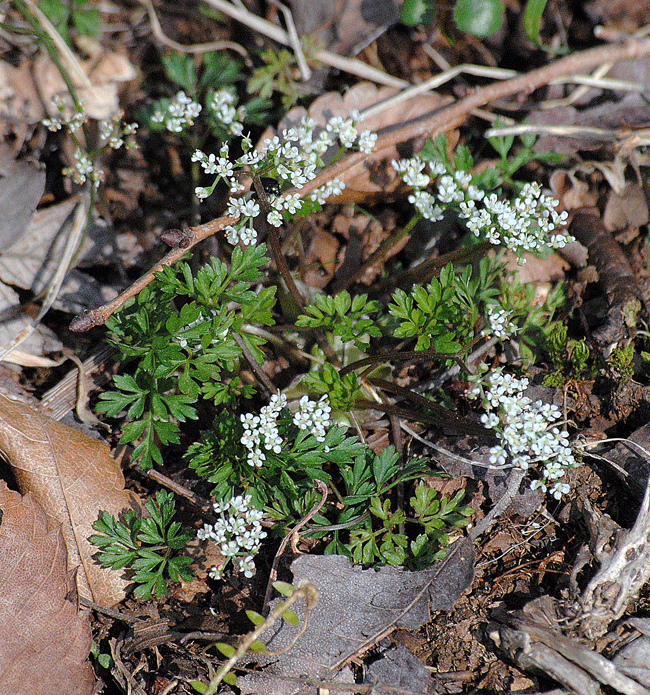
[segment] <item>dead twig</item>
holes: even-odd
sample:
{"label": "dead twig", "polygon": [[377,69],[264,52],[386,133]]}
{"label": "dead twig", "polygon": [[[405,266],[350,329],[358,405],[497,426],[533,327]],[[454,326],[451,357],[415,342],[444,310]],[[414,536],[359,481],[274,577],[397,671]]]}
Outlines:
{"label": "dead twig", "polygon": [[263,614],[267,610],[273,585],[277,578],[277,567],[281,556],[284,551],[289,540],[306,524],[307,524],[324,505],[328,495],[328,490],[327,486],[323,481],[315,480],[315,485],[319,490],[321,494],[321,498],[311,511],[290,530],[283,539],[275,555],[267,584],[262,610]]}
{"label": "dead twig", "polygon": [[148,13],[152,32],[155,38],[163,44],[175,51],[183,53],[204,53],[212,51],[217,51],[229,49],[238,53],[249,60],[248,51],[239,44],[230,41],[222,40],[205,43],[185,45],[177,42],[167,36],[162,29],[151,0],[139,0],[146,8]]}
{"label": "dead twig", "polygon": [[600,282],[609,306],[606,323],[592,334],[595,340],[601,346],[610,344],[628,336],[628,330],[641,307],[641,302],[644,298],[636,280],[635,274],[621,248],[607,229],[600,218],[592,214],[578,213],[573,219],[569,232],[588,249],[590,263],[597,267]]}
{"label": "dead twig", "polygon": [[631,601],[637,597],[640,590],[650,577],[650,479],[649,479],[637,518],[631,530],[625,534],[620,534],[610,552],[601,558],[601,567],[583,592],[576,607],[576,620],[580,626],[581,633],[593,640],[605,633],[610,623],[622,616]]}

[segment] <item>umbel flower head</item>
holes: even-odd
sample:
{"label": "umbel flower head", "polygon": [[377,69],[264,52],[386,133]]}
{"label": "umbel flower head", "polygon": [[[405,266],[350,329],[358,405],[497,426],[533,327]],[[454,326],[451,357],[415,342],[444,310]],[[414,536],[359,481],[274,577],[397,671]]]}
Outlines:
{"label": "umbel flower head", "polygon": [[[564,247],[571,240],[566,234],[552,234],[567,223],[568,212],[557,213],[558,201],[544,194],[538,182],[526,183],[521,192],[512,202],[500,199],[494,192],[488,195],[472,183],[473,178],[468,172],[460,170],[449,173],[440,161],[427,164],[417,156],[406,160],[392,161],[393,166],[413,192],[408,199],[423,217],[432,221],[440,221],[444,209],[451,207],[457,210],[460,217],[474,236],[483,238],[492,244],[504,246],[517,254],[520,258],[524,252],[539,251]],[[430,191],[435,182],[435,193]]]}
{"label": "umbel flower head", "polygon": [[[324,164],[322,157],[324,153],[339,142],[342,148],[358,147],[362,152],[370,153],[378,137],[368,130],[359,134],[357,128],[359,113],[353,113],[346,119],[335,117],[329,121],[324,129],[318,130],[316,122],[308,117],[303,117],[297,126],[283,131],[280,136],[265,139],[259,149],[254,149],[250,138],[244,137],[241,143],[244,154],[235,160],[231,159],[228,143],[222,146],[218,156],[196,150],[191,161],[198,162],[205,173],[216,177],[211,186],[195,188],[195,195],[202,200],[212,195],[218,181],[224,180],[232,193],[237,193],[242,187],[236,175],[237,170],[245,168],[258,177],[271,176],[278,180],[281,190],[288,188],[300,189],[308,182],[314,179]],[[248,245],[256,243],[257,235],[252,222],[261,212],[260,206],[252,201],[232,196],[228,204],[226,215],[239,221],[224,228],[229,243],[236,244],[239,240]],[[281,225],[284,214],[294,215],[301,209],[303,202],[299,193],[269,195],[269,210],[266,215],[268,224],[277,227]],[[310,193],[311,199],[322,204],[330,197],[341,193],[345,183],[335,178]],[[227,112],[229,118],[233,115],[224,101],[219,107],[218,113]]]}
{"label": "umbel flower head", "polygon": [[197,537],[202,540],[209,539],[213,540],[219,545],[220,551],[226,559],[226,563],[221,567],[213,566],[208,574],[214,579],[221,578],[228,561],[232,561],[236,568],[248,578],[252,577],[255,570],[254,556],[258,553],[261,545],[261,540],[267,536],[261,525],[262,513],[251,506],[251,496],[243,496],[239,495],[222,502],[214,502],[213,507],[215,512],[219,517],[214,525],[206,524],[197,533]]}
{"label": "umbel flower head", "polygon": [[531,488],[549,492],[558,500],[570,490],[568,484],[561,481],[567,471],[578,466],[569,444],[567,432],[560,429],[557,425],[561,418],[561,413],[557,407],[539,400],[534,402],[523,393],[528,386],[528,378],[518,379],[509,374],[503,374],[499,369],[488,374],[486,388],[473,388],[469,395],[476,396],[482,393],[487,413],[480,418],[486,427],[494,429],[501,443],[490,449],[490,464],[503,467],[509,462],[523,470],[533,468],[539,472],[540,478],[531,482]]}

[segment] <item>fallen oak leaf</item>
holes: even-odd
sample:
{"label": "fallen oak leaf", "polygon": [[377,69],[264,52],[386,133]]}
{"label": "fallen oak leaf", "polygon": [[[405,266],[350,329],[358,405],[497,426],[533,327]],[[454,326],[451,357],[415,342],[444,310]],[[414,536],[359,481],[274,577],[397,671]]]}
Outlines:
{"label": "fallen oak leaf", "polygon": [[117,463],[112,459],[108,445],[54,420],[30,406],[0,395],[0,452],[10,465],[22,492],[31,492],[51,520],[61,523],[68,551],[69,567],[77,567],[77,587],[81,596],[103,606],[112,606],[124,598],[127,581],[117,572],[96,563],[92,556],[97,550],[88,539],[93,533],[92,525],[97,519],[101,510],[118,517],[125,508],[142,506],[134,494],[124,489],[124,477]]}
{"label": "fallen oak leaf", "polygon": [[93,670],[88,660],[92,639],[87,611],[80,611],[71,595],[76,597],[75,572],[68,569],[67,552],[60,524],[49,526],[47,515],[31,494],[23,496],[9,489],[4,481],[0,481],[0,555],[3,559],[0,567],[0,693],[21,693],[27,688],[32,695],[58,694],[83,695],[93,693],[95,684]]}

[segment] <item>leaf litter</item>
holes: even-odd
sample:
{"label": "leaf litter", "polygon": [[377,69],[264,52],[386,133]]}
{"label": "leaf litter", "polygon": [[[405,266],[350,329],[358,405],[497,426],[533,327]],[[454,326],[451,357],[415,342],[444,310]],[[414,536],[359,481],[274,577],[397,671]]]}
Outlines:
{"label": "leaf litter", "polygon": [[61,695],[90,695],[96,689],[93,669],[88,659],[92,640],[89,611],[80,609],[76,599],[75,569],[69,565],[66,545],[60,525],[51,521],[31,493],[24,496],[9,489],[4,481],[0,481],[0,553],[3,559],[0,570],[0,692],[9,694],[29,691],[35,695],[57,693]]}
{"label": "leaf litter", "polygon": [[27,405],[0,395],[0,451],[9,464],[22,491],[29,492],[43,508],[51,521],[60,523],[67,547],[69,566],[77,569],[76,578],[79,594],[103,606],[113,606],[124,598],[128,582],[118,573],[98,565],[92,558],[97,549],[87,540],[93,532],[92,525],[97,519],[100,511],[107,511],[117,517],[124,509],[139,508],[137,497],[124,489],[124,477],[118,463],[111,457],[108,445],[54,420]]}
{"label": "leaf litter", "polygon": [[[587,604],[587,598],[602,595],[607,586],[598,574],[590,587],[571,585],[565,594],[555,591],[555,579],[549,580],[549,572],[563,572],[563,581],[568,581],[570,563],[559,570],[550,569],[544,556],[563,540],[535,533],[527,537],[522,549],[508,548],[508,538],[516,539],[518,519],[529,519],[532,510],[539,507],[540,493],[525,495],[511,488],[507,475],[482,475],[475,465],[464,471],[465,485],[478,506],[490,507],[486,503],[509,505],[511,516],[503,523],[499,542],[479,548],[482,553],[494,552],[480,563],[494,563],[495,571],[475,571],[471,541],[455,541],[446,563],[425,571],[408,573],[388,567],[376,571],[353,568],[341,557],[302,556],[291,565],[294,582],[309,578],[321,591],[321,601],[310,613],[307,629],[291,650],[260,667],[257,674],[240,677],[240,684],[252,692],[295,692],[282,676],[328,679],[350,657],[364,658],[368,649],[379,655],[378,636],[391,631],[404,639],[407,633],[417,636],[419,648],[425,642],[424,633],[434,628],[429,611],[450,611],[448,616],[436,622],[443,623],[438,654],[432,649],[425,657],[430,664],[443,665],[447,646],[450,654],[448,661],[459,674],[463,669],[463,660],[478,672],[472,685],[489,692],[502,691],[520,683],[543,690],[544,681],[528,681],[515,669],[482,650],[467,628],[459,628],[459,623],[476,630],[479,620],[487,620],[487,607],[496,597],[510,604],[528,600],[542,592],[554,593],[553,605],[544,605],[545,618],[560,623],[575,617],[592,635],[617,617],[608,605]],[[122,473],[104,445],[98,445],[51,420],[39,412],[3,398],[2,409],[5,413],[0,424],[0,447],[11,464],[23,491],[31,490],[40,498],[50,520],[63,520],[63,531],[53,535],[40,524],[39,534],[58,545],[57,571],[66,575],[70,592],[70,568],[77,567],[79,593],[107,606],[123,599],[124,579],[104,592],[99,588],[103,582],[92,577],[91,550],[79,540],[102,509],[116,514],[135,502],[125,490]],[[644,299],[643,287],[638,287],[640,249],[639,232],[648,222],[640,185],[632,191],[626,188],[630,170],[638,172],[639,155],[612,154],[611,137],[603,139],[548,140],[546,144],[557,151],[564,146],[571,153],[590,151],[596,153],[592,162],[579,164],[563,176],[572,186],[561,195],[569,210],[597,204],[606,184],[613,186],[618,199],[609,195],[610,203],[604,214],[585,222],[584,212],[576,215],[577,223],[584,226],[583,244],[590,249],[589,262],[596,262],[602,292],[609,300],[608,321],[596,336],[603,344],[613,337],[610,330],[615,321],[618,336],[629,337],[637,329],[621,316],[620,287],[624,285],[624,299]],[[595,649],[577,649],[573,635],[558,637],[559,630],[540,629],[540,606],[531,601],[520,616],[511,611],[495,615],[494,644],[525,672],[532,664],[571,689],[582,688],[581,692],[596,692],[598,682],[623,692],[645,692],[621,678],[624,674],[645,685],[648,677],[630,648],[613,659],[618,668],[607,682],[593,670],[593,662],[610,669],[606,662],[594,660]],[[376,227],[368,233],[344,210],[335,226],[324,216],[318,219],[313,236],[315,242],[303,260],[310,265],[318,260],[325,272],[307,275],[311,287],[327,288],[328,282],[340,280],[341,268],[354,274],[381,244],[388,230]],[[605,126],[625,138],[627,129],[647,123],[647,109],[640,99],[615,94],[608,104],[591,105],[585,100],[568,107],[548,111],[552,123]],[[405,196],[387,162],[398,153],[394,143],[383,150],[380,165],[359,159],[343,173],[348,186],[347,203],[393,202]],[[643,389],[628,389],[628,395],[617,393],[619,401],[614,405],[582,383],[564,401],[565,406],[577,409],[573,402],[589,391],[592,395],[585,421],[595,432],[605,419],[613,426],[624,420],[612,410],[634,412],[637,404],[647,398]],[[364,108],[389,96],[389,92],[365,83],[350,89],[347,93],[329,92],[313,103],[307,112],[315,118]],[[403,106],[388,109],[365,124],[374,129],[398,130],[405,120],[422,118],[454,100],[450,97],[427,96],[418,99],[413,112]],[[346,47],[367,40],[370,20],[365,3],[352,2],[346,8],[350,24],[345,35]],[[449,58],[453,54],[456,63],[476,58],[476,52],[487,59],[496,44],[480,43],[465,36],[453,47],[432,35]],[[130,64],[119,60],[108,71],[107,101],[98,98],[93,107],[102,115],[112,113],[116,106],[115,84]],[[546,284],[572,271],[562,264],[550,268],[540,265],[527,280]],[[273,634],[269,646],[275,648],[289,645],[296,630],[284,622]],[[8,267],[9,284],[22,289],[32,289],[35,273],[26,273],[20,282],[18,266]],[[603,504],[604,495],[598,485],[583,480],[578,507],[590,495],[593,502]],[[170,614],[164,625],[181,624],[190,607],[170,604],[161,607]],[[377,677],[380,683],[403,683],[396,674],[408,659],[396,657],[391,668]],[[612,542],[619,558],[636,551],[648,552],[642,545],[626,545],[620,538]],[[552,670],[540,655],[562,662],[559,650],[572,655],[574,665]],[[247,603],[244,590],[222,615],[227,623]],[[551,510],[562,520],[575,519],[576,500]],[[607,555],[593,550],[599,539],[594,537],[586,553],[593,551],[592,563],[607,566]],[[472,446],[467,440],[456,440],[448,446],[453,457]],[[14,503],[4,501],[0,540]],[[467,119],[470,101],[464,102],[464,85],[458,84],[455,96],[468,107],[459,120]],[[626,624],[643,636],[648,626],[634,618]],[[24,84],[24,99],[30,113],[34,112],[33,93]],[[637,497],[642,499],[645,483],[644,474],[638,474],[635,487]],[[603,3],[593,2],[591,11],[607,19],[608,11]],[[140,687],[120,661],[117,666],[128,676],[124,682],[136,690]],[[59,303],[59,309],[68,312],[77,311],[82,302]],[[377,439],[387,438],[388,423],[384,420],[378,427]],[[207,612],[208,604],[193,605],[203,600],[192,594],[193,610]],[[473,619],[461,613],[473,600],[477,607]],[[618,586],[623,596],[630,587],[621,573]],[[522,567],[529,562],[536,565],[537,580]],[[7,285],[8,302],[18,304],[18,295]],[[344,678],[360,680],[353,669],[340,671]],[[637,634],[637,646],[642,660],[647,648]],[[67,564],[60,547],[62,533],[68,548]],[[451,119],[452,141],[458,139],[457,121]],[[460,675],[450,687],[454,693],[462,690]],[[534,644],[534,650],[508,648],[512,645]],[[582,600],[585,615],[576,615],[575,605]],[[514,575],[512,592],[506,589],[508,573]],[[591,675],[578,679],[576,665]],[[539,125],[545,117],[540,111],[532,116]],[[444,635],[454,635],[455,645],[448,646]],[[416,686],[422,690],[431,684],[422,678]],[[583,292],[588,283],[575,284],[576,292]],[[590,518],[587,504],[581,507],[584,518]],[[90,294],[86,303],[97,303],[97,295]],[[27,251],[19,252],[16,263],[27,257]],[[597,159],[615,156],[614,164]],[[373,273],[363,277],[370,285],[374,280]],[[622,233],[615,239],[608,235],[611,230]],[[438,54],[435,62],[442,64],[447,60]],[[167,677],[156,691],[173,681]],[[415,137],[415,149],[420,144],[421,132]],[[40,258],[35,263],[36,273],[42,268]],[[513,558],[520,560],[521,569],[512,564]],[[415,597],[415,609],[405,611]],[[444,680],[435,682],[435,688],[443,687]],[[92,67],[87,62],[85,69],[92,76]],[[549,88],[547,98],[558,97]],[[389,16],[382,28],[395,21]],[[54,349],[41,344],[38,351]],[[618,79],[644,79],[629,75]],[[529,561],[524,551],[532,553],[534,559]],[[307,5],[294,3],[295,11]],[[542,81],[524,91],[545,85]],[[77,662],[68,673],[76,673]],[[441,16],[442,27],[449,18]],[[575,301],[577,307],[582,300],[582,294]],[[465,645],[472,654],[464,655]],[[522,53],[533,51],[529,45]],[[120,192],[111,199],[120,200]],[[567,564],[574,559],[567,554]],[[431,126],[443,130],[448,126]],[[172,664],[174,657],[166,653]]]}

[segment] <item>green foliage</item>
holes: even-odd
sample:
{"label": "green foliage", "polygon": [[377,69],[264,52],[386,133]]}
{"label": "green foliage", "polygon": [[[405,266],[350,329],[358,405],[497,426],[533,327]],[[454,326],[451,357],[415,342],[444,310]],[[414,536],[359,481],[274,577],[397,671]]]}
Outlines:
{"label": "green foliage", "polygon": [[427,25],[432,23],[435,17],[435,2],[432,0],[404,0],[400,10],[400,18],[401,22],[408,26]]}
{"label": "green foliage", "polygon": [[496,294],[496,288],[491,286],[496,277],[489,258],[484,257],[478,265],[478,272],[474,273],[471,266],[466,266],[458,275],[451,263],[442,269],[438,278],[434,278],[427,287],[417,286],[408,294],[399,288],[392,296],[393,303],[389,306],[389,314],[399,320],[393,334],[400,338],[417,338],[415,349],[424,351],[431,349],[443,353],[456,353],[474,339],[480,305]]}
{"label": "green foliage", "polygon": [[218,500],[228,499],[243,487],[252,498],[253,507],[264,510],[275,520],[284,524],[294,523],[305,515],[319,499],[313,485],[314,479],[331,483],[330,466],[346,466],[365,452],[365,446],[354,437],[348,437],[346,428],[333,426],[327,431],[324,441],[320,442],[306,430],[299,430],[293,423],[287,410],[277,420],[279,434],[286,443],[279,452],[266,451],[264,465],[260,468],[252,466],[247,462],[245,450],[241,443],[242,425],[225,410],[215,419],[212,431],[203,433],[201,441],[190,446],[184,457],[199,476],[215,484],[211,495]]}
{"label": "green foliage", "polygon": [[548,0],[527,0],[523,17],[523,24],[524,30],[528,38],[535,44],[541,46],[540,35],[540,28],[541,20]]}
{"label": "green foliage", "polygon": [[54,25],[61,36],[67,43],[71,44],[70,29],[73,28],[77,34],[97,36],[101,25],[101,18],[97,8],[90,6],[87,0],[40,0],[38,6]]}
{"label": "green foliage", "polygon": [[[501,27],[505,8],[502,0],[456,0],[453,12],[454,20],[459,30],[478,37],[483,37],[494,33]],[[523,19],[523,26],[527,37],[539,47],[543,48],[540,41],[540,26],[547,0],[527,0],[524,8]],[[413,5],[414,9],[409,11],[408,16],[413,12],[416,16],[418,10],[423,5],[427,7],[432,4],[425,0],[414,0],[409,6]],[[403,19],[406,24],[412,25],[426,22],[409,22]]]}
{"label": "green foliage", "polygon": [[[485,172],[484,176],[491,177],[498,173],[498,179],[493,185],[501,185],[505,182],[513,183],[512,177],[520,168],[533,161],[551,164],[558,164],[565,159],[564,155],[551,152],[534,152],[532,148],[537,138],[535,134],[526,133],[519,136],[520,144],[514,152],[515,135],[494,136],[488,139],[489,143],[499,155],[500,159],[497,163],[493,173]],[[498,117],[494,124],[495,128],[501,127],[503,123]],[[523,125],[527,122],[524,118]]]}
{"label": "green foliage", "polygon": [[[118,390],[100,393],[97,411],[115,417],[124,411],[130,422],[124,427],[121,442],[126,443],[140,440],[132,454],[144,470],[162,462],[161,446],[179,442],[179,423],[198,417],[194,404],[200,399],[210,400],[216,405],[231,403],[236,392],[252,395],[251,387],[242,388],[235,373],[242,350],[233,337],[236,332],[258,362],[263,362],[262,338],[245,333],[242,328],[245,323],[268,325],[272,323],[271,310],[275,302],[275,288],[266,288],[256,293],[249,288],[261,278],[260,266],[265,262],[264,245],[233,250],[230,267],[214,258],[194,275],[186,263],[179,263],[175,271],[167,266],[148,287],[106,323],[111,333],[108,340],[118,348],[122,361],[138,360],[133,374],[115,375],[114,384]],[[184,297],[188,300],[178,311],[174,307],[174,301]]]}
{"label": "green foliage", "polygon": [[113,667],[114,663],[110,652],[102,652],[99,644],[93,640],[90,651],[91,656],[95,659],[100,666],[105,669],[109,669]]}
{"label": "green foliage", "polygon": [[546,346],[553,367],[553,371],[545,377],[543,385],[558,388],[568,379],[574,379],[579,380],[592,379],[595,375],[597,368],[592,358],[591,351],[585,339],[577,340],[568,338],[567,328],[559,322],[553,324],[547,335]]}
{"label": "green foliage", "polygon": [[148,600],[153,590],[158,598],[166,596],[165,574],[173,581],[190,581],[192,574],[188,569],[191,558],[177,554],[192,537],[192,532],[182,528],[180,522],[173,521],[175,506],[172,493],[161,490],[156,493],[155,499],[150,499],[145,503],[146,517],[142,517],[134,509],[124,510],[123,521],[116,520],[109,512],[101,512],[93,527],[98,533],[88,539],[101,550],[98,559],[103,566],[117,570],[127,568],[133,571],[132,578],[137,585],[134,591],[135,597],[141,600]]}
{"label": "green foliage", "polygon": [[504,6],[501,0],[457,0],[453,12],[454,20],[459,30],[478,37],[484,37],[494,33],[499,29],[502,23],[504,12]]}
{"label": "green foliage", "polygon": [[298,317],[297,325],[315,328],[322,328],[332,331],[333,335],[340,338],[344,342],[351,342],[361,350],[366,348],[370,337],[379,337],[382,333],[371,318],[362,318],[378,313],[380,309],[379,303],[375,301],[368,301],[367,295],[358,295],[352,298],[346,290],[333,297],[325,294],[317,294],[313,304],[305,308],[306,314]]}
{"label": "green foliage", "polygon": [[[277,50],[270,48],[259,53],[260,57],[264,64],[254,70],[252,75],[247,84],[247,90],[249,94],[257,94],[264,99],[270,99],[275,92],[280,93],[283,107],[286,111],[297,102],[305,93],[304,88],[296,78],[297,62],[293,52],[283,48]],[[301,40],[303,52],[308,63],[321,47],[319,42],[304,36]]]}
{"label": "green foliage", "polygon": [[319,370],[311,372],[305,376],[304,381],[306,390],[319,395],[327,395],[333,408],[344,412],[353,409],[355,398],[361,395],[361,388],[357,375],[352,372],[341,376],[339,371],[331,364],[326,361]]}
{"label": "green foliage", "polygon": [[613,349],[609,357],[608,361],[615,373],[621,378],[621,386],[634,377],[634,344],[630,343],[624,346],[618,346]]}
{"label": "green foliage", "polygon": [[642,306],[640,300],[633,296],[624,303],[621,309],[621,316],[627,328],[632,329],[636,328],[638,316],[642,310]]}
{"label": "green foliage", "polygon": [[350,531],[335,530],[332,539],[324,549],[324,554],[343,554],[353,560],[352,546],[353,528],[366,528],[370,522],[367,521],[374,499],[379,500],[389,494],[396,485],[420,478],[424,475],[433,475],[424,461],[415,459],[401,467],[398,462],[398,457],[393,447],[387,447],[377,456],[367,450],[349,462],[340,461],[338,468],[344,490],[339,494],[340,506],[334,519],[328,518],[334,513],[334,509],[328,514],[320,513],[315,516],[309,535],[319,538],[329,534],[328,528],[332,523],[349,525]]}
{"label": "green foliage", "polygon": [[547,338],[553,317],[558,309],[565,303],[564,283],[558,283],[548,294],[542,303],[537,302],[535,298],[536,290],[534,284],[522,284],[517,273],[510,273],[499,280],[498,302],[501,307],[507,311],[512,312],[510,319],[519,329],[516,336],[518,352],[522,361],[527,364],[532,364],[543,350],[547,348]]}
{"label": "green foliage", "polygon": [[[415,495],[409,500],[415,515],[409,520],[401,510],[392,512],[390,500],[373,497],[370,504],[370,511],[375,520],[367,522],[363,528],[353,530],[350,535],[350,544],[353,562],[368,565],[379,563],[403,566],[413,569],[421,569],[445,557],[448,540],[447,528],[451,527],[462,528],[467,524],[467,518],[472,515],[474,510],[461,504],[465,492],[459,491],[451,500],[445,497],[439,498],[435,490],[430,489],[423,483],[419,483],[415,490]],[[414,538],[400,530],[407,520],[423,528]]]}

